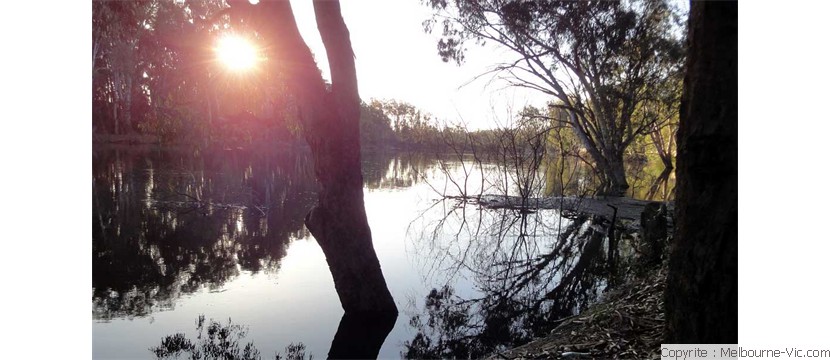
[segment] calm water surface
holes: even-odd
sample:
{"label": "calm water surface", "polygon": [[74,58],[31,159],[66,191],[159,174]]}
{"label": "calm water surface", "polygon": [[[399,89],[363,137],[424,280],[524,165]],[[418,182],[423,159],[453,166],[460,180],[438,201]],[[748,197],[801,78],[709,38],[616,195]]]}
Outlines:
{"label": "calm water surface", "polygon": [[[247,326],[247,335],[240,343],[252,342],[266,360],[290,344],[302,342],[315,358],[325,358],[343,314],[321,249],[302,224],[315,199],[315,184],[309,155],[299,150],[281,150],[266,154],[237,151],[198,154],[191,151],[147,151],[101,148],[93,152],[93,262],[92,307],[93,357],[104,359],[154,358],[149,349],[159,345],[163,337],[180,332],[195,340],[197,317]],[[572,313],[599,296],[606,283],[600,277],[564,275],[576,269],[588,275],[573,255],[589,243],[593,224],[583,219],[562,219],[556,212],[547,210],[529,214],[506,210],[486,210],[455,200],[441,200],[440,193],[479,192],[514,192],[495,165],[474,169],[457,161],[439,162],[435,157],[408,154],[364,154],[364,191],[366,208],[376,250],[389,288],[402,312],[380,351],[380,358],[399,358],[407,353],[406,341],[416,349],[410,356],[476,355],[469,348],[495,349],[517,343],[547,330],[534,324]],[[454,338],[470,338],[458,349],[436,344],[452,343]],[[539,269],[524,281],[528,268]],[[436,306],[451,301],[453,306]]]}

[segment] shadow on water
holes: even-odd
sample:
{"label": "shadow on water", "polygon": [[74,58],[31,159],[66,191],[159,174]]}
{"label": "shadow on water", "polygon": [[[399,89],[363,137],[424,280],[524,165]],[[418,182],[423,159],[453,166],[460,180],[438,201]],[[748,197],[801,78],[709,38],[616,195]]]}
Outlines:
{"label": "shadow on water", "polygon": [[[435,223],[435,227],[423,232],[415,245],[424,266],[434,274],[455,274],[444,279],[445,285],[431,290],[420,306],[411,306],[409,323],[417,335],[405,343],[401,355],[406,358],[479,358],[526,343],[534,338],[546,335],[564,319],[576,314],[587,306],[597,301],[617,273],[612,273],[608,263],[608,236],[611,222],[603,218],[583,216],[563,217],[553,210],[525,211],[480,209],[458,201],[444,205],[445,215]],[[626,256],[631,232],[619,224],[615,224],[615,232],[622,235],[621,251]],[[473,291],[465,291],[452,285],[457,279],[465,277],[471,278]]]}

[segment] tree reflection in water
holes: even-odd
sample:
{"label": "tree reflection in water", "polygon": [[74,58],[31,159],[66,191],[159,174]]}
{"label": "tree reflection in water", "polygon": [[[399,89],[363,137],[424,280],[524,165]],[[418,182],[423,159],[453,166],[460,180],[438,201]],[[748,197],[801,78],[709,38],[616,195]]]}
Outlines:
{"label": "tree reflection in water", "polygon": [[[188,355],[192,359],[231,359],[248,360],[261,359],[261,354],[251,341],[243,345],[239,342],[247,336],[247,327],[235,324],[229,319],[227,325],[211,320],[206,329],[204,315],[200,315],[196,322],[198,335],[194,341],[182,333],[165,336],[159,345],[149,349],[157,358],[178,358],[183,355]],[[344,314],[339,325],[328,354],[328,358],[343,359],[368,359],[377,357],[381,347],[394,325],[397,316],[385,314]],[[306,358],[305,344],[300,342],[296,344],[292,343],[285,347],[285,355],[278,353],[274,359],[301,360],[314,358],[310,352]]]}
{"label": "tree reflection in water", "polygon": [[[503,209],[497,210],[477,209],[464,202],[446,199],[440,202],[443,216],[433,222],[434,226],[415,237],[417,254],[433,275],[449,273],[454,275],[445,279],[445,285],[434,289],[427,295],[422,310],[413,310],[409,325],[417,332],[412,340],[406,342],[402,356],[409,358],[480,358],[508,348],[517,346],[548,333],[565,318],[575,314],[588,305],[596,301],[608,284],[607,249],[607,236],[610,223],[607,219],[584,216],[560,217],[558,211],[544,210],[536,211]],[[452,284],[456,277],[471,277],[475,288],[472,294],[459,294]],[[616,223],[616,232],[630,238],[630,231]]]}
{"label": "tree reflection in water", "polygon": [[[315,201],[316,188],[310,155],[300,149],[256,151],[226,151],[195,153],[179,151],[142,151],[105,148],[93,152],[93,320],[106,320],[119,317],[142,317],[156,311],[173,308],[178,297],[204,289],[217,290],[244,271],[277,273],[290,241],[310,237],[302,221]],[[431,161],[427,156],[368,152],[364,157],[364,182],[369,189],[410,187],[419,181],[419,174],[415,169],[427,168]]]}
{"label": "tree reflection in water", "polygon": [[172,308],[177,297],[206,288],[215,291],[242,272],[276,271],[290,241],[308,236],[302,221],[312,203],[314,184],[307,158],[290,153],[264,155],[240,153],[192,154],[169,152],[145,153],[106,151],[93,154],[93,319],[104,320],[119,317],[145,316],[154,311]]}
{"label": "tree reflection in water", "polygon": [[[119,318],[143,317],[155,312],[174,308],[178,298],[202,290],[218,291],[243,272],[261,272],[276,273],[291,241],[309,237],[302,221],[314,202],[316,188],[309,155],[300,149],[273,151],[230,151],[210,152],[156,151],[103,147],[93,152],[93,310],[93,320],[102,321]],[[384,341],[394,325],[395,318],[375,318],[354,315],[343,317],[331,346],[330,355],[340,358],[369,358],[377,356]],[[420,171],[435,166],[430,156],[414,154],[366,153],[364,157],[364,182],[368,189],[395,189],[416,185],[423,177]],[[158,356],[170,356],[175,352],[186,355],[204,346],[215,350],[208,335],[190,340],[182,334],[166,336],[159,346]],[[246,352],[241,336],[243,328],[236,325],[202,321],[197,330],[237,337],[238,353],[229,348],[217,354],[238,354],[237,358],[258,357],[253,346]],[[289,358],[302,358],[302,348],[298,345],[287,349],[283,356]],[[210,352],[201,349],[202,358]]]}
{"label": "tree reflection in water", "polygon": [[242,346],[239,342],[247,336],[247,328],[243,326],[234,324],[229,318],[227,326],[212,320],[205,329],[205,315],[200,315],[196,322],[198,335],[195,341],[187,338],[185,334],[179,333],[163,338],[160,345],[150,349],[158,358],[175,358],[187,354],[190,359],[229,359],[252,360],[261,358],[259,352],[251,341]]}
{"label": "tree reflection in water", "polygon": [[[109,150],[93,152],[93,320],[142,316],[173,307],[180,296],[205,289],[218,290],[242,272],[276,272],[291,240],[308,237],[302,221],[313,203],[315,187],[308,155],[295,151],[246,153],[241,151],[196,154],[169,152],[141,153]],[[595,301],[606,284],[604,249],[608,220],[585,218],[560,218],[557,211],[482,210],[456,199],[437,202],[429,212],[441,214],[411,228],[418,230],[415,253],[432,277],[446,276],[430,294],[420,314],[412,314],[410,323],[418,333],[406,344],[405,357],[479,357],[547,333],[560,319]],[[445,174],[430,156],[374,153],[364,155],[364,182],[368,189],[409,187],[427,178],[440,178]],[[370,358],[376,356],[395,319],[343,318],[332,343],[329,356]],[[452,279],[464,276],[474,281],[475,291],[470,295],[465,288],[454,286]],[[186,346],[186,338],[173,336],[168,344]]]}

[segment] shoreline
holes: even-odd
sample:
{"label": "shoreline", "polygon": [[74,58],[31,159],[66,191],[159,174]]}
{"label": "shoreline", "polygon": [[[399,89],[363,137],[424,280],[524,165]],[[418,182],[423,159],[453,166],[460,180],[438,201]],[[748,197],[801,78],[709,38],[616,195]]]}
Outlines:
{"label": "shoreline", "polygon": [[663,299],[668,264],[665,262],[657,268],[651,269],[643,276],[634,278],[609,291],[601,300],[577,315],[558,320],[560,324],[545,337],[536,339],[526,344],[491,355],[488,359],[653,359],[660,359],[659,346],[662,342],[665,323],[665,311]]}

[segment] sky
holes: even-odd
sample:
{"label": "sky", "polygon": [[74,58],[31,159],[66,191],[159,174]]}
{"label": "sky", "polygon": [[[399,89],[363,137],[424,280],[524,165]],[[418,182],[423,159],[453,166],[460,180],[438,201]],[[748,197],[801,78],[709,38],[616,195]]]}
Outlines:
{"label": "sky", "polygon": [[[350,32],[350,36],[355,54],[359,89],[362,98],[366,101],[372,98],[406,101],[450,124],[463,123],[473,129],[488,128],[509,122],[509,116],[516,113],[526,105],[543,106],[549,99],[536,92],[523,89],[505,88],[503,83],[488,83],[489,76],[472,82],[477,75],[482,74],[491,66],[508,58],[509,52],[494,46],[483,47],[469,43],[466,63],[459,67],[455,62],[444,63],[437,54],[438,36],[424,33],[422,22],[431,17],[430,9],[418,0],[342,0],[341,5],[342,14]],[[301,32],[306,42],[315,54],[324,76],[328,76],[327,64],[324,47],[317,31],[313,13],[313,6],[311,0],[295,1],[291,3]]]}

